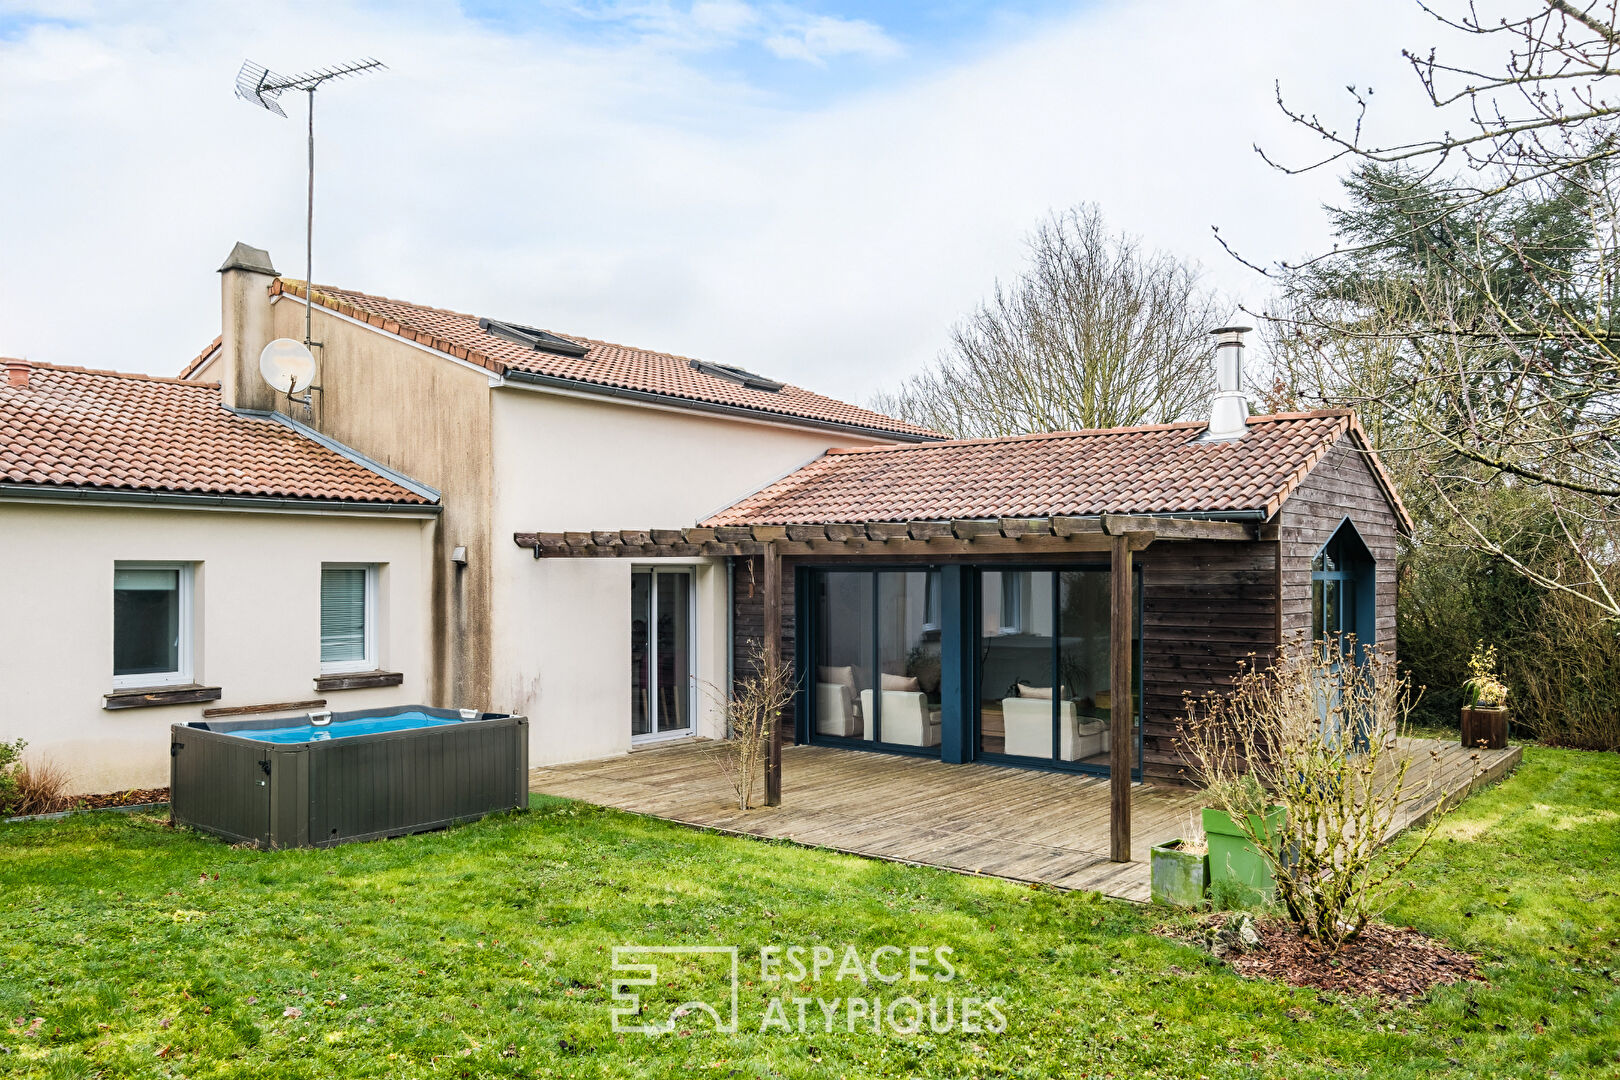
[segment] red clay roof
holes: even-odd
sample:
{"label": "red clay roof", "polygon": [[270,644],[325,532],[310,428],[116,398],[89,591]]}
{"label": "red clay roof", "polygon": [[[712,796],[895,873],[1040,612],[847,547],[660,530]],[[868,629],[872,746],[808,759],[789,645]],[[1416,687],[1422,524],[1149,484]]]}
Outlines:
{"label": "red clay roof", "polygon": [[223,338],[221,334],[207,345],[199,354],[186,364],[177,377],[182,380],[190,379],[222,345]]}
{"label": "red clay roof", "polygon": [[[1066,515],[1260,512],[1269,518],[1339,438],[1351,432],[1364,449],[1368,444],[1351,412],[1335,410],[1249,418],[1246,437],[1222,443],[1198,440],[1206,425],[1191,423],[835,450],[703,522],[705,526],[806,524]],[[1375,457],[1368,458],[1407,529],[1411,523]]]}
{"label": "red clay roof", "polygon": [[220,404],[219,385],[35,363],[26,388],[13,387],[0,378],[0,483],[130,491],[426,505],[433,501],[274,420],[231,413]]}
{"label": "red clay roof", "polygon": [[[504,376],[511,372],[521,372],[800,419],[891,434],[904,438],[940,438],[937,432],[787,384],[778,392],[756,389],[694,368],[689,358],[553,332],[588,348],[586,355],[578,358],[537,351],[479,328],[479,317],[329,286],[315,287],[314,303]],[[305,296],[303,282],[279,277],[270,287],[271,295]]]}

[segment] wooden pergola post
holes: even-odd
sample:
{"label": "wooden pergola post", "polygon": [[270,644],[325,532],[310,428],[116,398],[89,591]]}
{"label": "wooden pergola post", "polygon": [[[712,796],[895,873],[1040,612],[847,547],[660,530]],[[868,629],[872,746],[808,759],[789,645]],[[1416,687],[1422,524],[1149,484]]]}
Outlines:
{"label": "wooden pergola post", "polygon": [[[763,649],[766,664],[773,667],[780,661],[782,612],[781,607],[782,580],[781,557],[774,543],[765,543],[763,553]],[[782,716],[773,718],[768,746],[765,773],[765,801],[768,806],[779,806],[781,801]]]}
{"label": "wooden pergola post", "polygon": [[1133,698],[1134,685],[1132,657],[1133,582],[1131,536],[1114,534],[1110,539],[1111,599],[1110,640],[1111,679],[1110,694],[1110,779],[1111,801],[1110,823],[1111,861],[1128,863],[1131,859],[1131,789],[1134,743],[1133,723],[1135,712]]}

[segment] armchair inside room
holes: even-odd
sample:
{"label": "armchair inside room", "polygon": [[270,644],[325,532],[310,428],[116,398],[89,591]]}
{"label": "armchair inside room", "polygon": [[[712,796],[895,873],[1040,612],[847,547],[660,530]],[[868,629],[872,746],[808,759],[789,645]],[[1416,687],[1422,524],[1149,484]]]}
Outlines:
{"label": "armchair inside room", "polygon": [[[1053,757],[1053,705],[1049,688],[1021,687],[1018,695],[1001,699],[1005,729],[1005,754],[1049,759]],[[1075,700],[1066,697],[1059,702],[1058,721],[1059,743],[1058,760],[1076,761],[1106,753],[1110,746],[1108,721],[1091,716],[1082,716]],[[1029,691],[1039,694],[1044,690],[1045,696],[1030,696]]]}
{"label": "armchair inside room", "polygon": [[851,686],[844,682],[818,682],[816,689],[816,732],[825,735],[858,738],[862,736],[862,721],[856,711]]}
{"label": "armchair inside room", "polygon": [[[931,707],[926,694],[920,691],[900,690],[883,690],[881,702],[881,742],[913,746],[939,746],[941,739],[941,722],[939,712]],[[861,692],[861,710],[864,715],[873,715],[874,692],[869,689]]]}

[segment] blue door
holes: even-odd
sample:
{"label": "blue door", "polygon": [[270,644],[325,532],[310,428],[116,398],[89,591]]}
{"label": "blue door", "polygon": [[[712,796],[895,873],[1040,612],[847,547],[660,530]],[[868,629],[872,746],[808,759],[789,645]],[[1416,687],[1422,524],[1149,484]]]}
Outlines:
{"label": "blue door", "polygon": [[[1348,664],[1363,663],[1366,649],[1375,643],[1375,611],[1374,607],[1376,571],[1372,555],[1347,517],[1331,538],[1316,554],[1312,563],[1312,645],[1328,662],[1328,676],[1322,689],[1323,739],[1335,740],[1339,736],[1342,695],[1336,675]],[[1366,733],[1357,724],[1356,740],[1363,743]]]}

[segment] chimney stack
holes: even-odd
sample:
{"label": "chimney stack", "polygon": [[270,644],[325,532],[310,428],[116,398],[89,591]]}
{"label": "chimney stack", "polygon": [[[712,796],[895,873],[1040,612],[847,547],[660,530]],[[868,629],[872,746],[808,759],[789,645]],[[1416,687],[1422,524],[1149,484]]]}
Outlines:
{"label": "chimney stack", "polygon": [[1227,441],[1240,439],[1245,435],[1248,406],[1243,390],[1244,335],[1253,328],[1249,327],[1232,326],[1211,331],[1217,340],[1214,360],[1217,388],[1212,400],[1209,424],[1203,439],[1210,441]]}
{"label": "chimney stack", "polygon": [[30,385],[31,364],[26,359],[4,358],[3,363],[5,367],[7,376],[7,383],[11,388],[27,389]]}
{"label": "chimney stack", "polygon": [[267,251],[238,242],[219,270],[222,288],[222,326],[221,397],[226,407],[272,411],[276,405],[275,392],[260,377],[258,367],[260,352],[274,337],[273,316],[268,290],[278,274]]}

